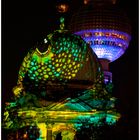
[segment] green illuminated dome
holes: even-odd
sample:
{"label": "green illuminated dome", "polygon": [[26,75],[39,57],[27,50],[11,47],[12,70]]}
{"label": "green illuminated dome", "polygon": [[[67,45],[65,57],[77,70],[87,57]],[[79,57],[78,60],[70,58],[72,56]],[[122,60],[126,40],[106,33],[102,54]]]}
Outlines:
{"label": "green illuminated dome", "polygon": [[75,94],[75,92],[71,92],[71,90],[75,91],[79,90],[78,91],[87,89],[94,84],[101,73],[100,66],[99,64],[96,56],[90,48],[86,43],[81,37],[72,34],[66,31],[58,30],[53,33],[48,35],[41,43],[35,46],[31,50],[24,59],[24,60],[20,69],[19,74],[18,85],[26,92],[38,95],[40,96],[40,95],[47,99],[58,98],[56,99],[61,98],[65,96],[71,96],[71,94]]}
{"label": "green illuminated dome", "polygon": [[3,124],[3,128],[7,130],[7,139],[39,139],[45,140],[56,139],[57,133],[61,133],[62,139],[66,139],[73,140],[78,133],[86,130],[96,136],[97,130],[106,124],[111,125],[115,124],[118,119],[120,118],[120,114],[115,112],[114,108],[116,99],[111,96],[112,90],[112,84],[108,83],[106,86],[103,81],[103,75],[100,64],[95,54],[86,42],[79,36],[70,33],[64,29],[64,19],[60,18],[60,30],[57,30],[51,34],[47,35],[40,43],[35,45],[28,53],[25,57],[19,71],[17,86],[13,88],[14,97],[11,102],[6,102],[5,106]]}

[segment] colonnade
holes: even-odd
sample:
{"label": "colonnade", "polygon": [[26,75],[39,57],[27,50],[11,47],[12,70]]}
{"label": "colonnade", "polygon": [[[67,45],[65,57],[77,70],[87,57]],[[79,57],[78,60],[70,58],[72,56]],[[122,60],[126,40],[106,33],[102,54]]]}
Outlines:
{"label": "colonnade", "polygon": [[76,131],[73,126],[73,124],[57,123],[52,124],[38,123],[38,125],[37,125],[40,130],[40,138],[39,136],[38,140],[55,140],[58,133],[61,133],[62,140],[74,140],[74,137],[76,133]]}

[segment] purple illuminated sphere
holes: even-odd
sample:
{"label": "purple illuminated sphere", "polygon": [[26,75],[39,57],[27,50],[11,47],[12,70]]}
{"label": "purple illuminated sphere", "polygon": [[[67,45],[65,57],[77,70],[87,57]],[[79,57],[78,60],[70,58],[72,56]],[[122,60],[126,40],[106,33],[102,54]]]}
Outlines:
{"label": "purple illuminated sphere", "polygon": [[128,47],[131,38],[130,33],[131,35],[131,27],[128,19],[124,12],[118,8],[115,4],[107,3],[101,4],[92,2],[82,7],[74,14],[70,23],[69,29],[74,33],[81,36],[86,42],[90,44],[91,47],[98,57],[99,58],[106,59],[110,61],[110,62],[114,61],[124,54],[125,51]]}

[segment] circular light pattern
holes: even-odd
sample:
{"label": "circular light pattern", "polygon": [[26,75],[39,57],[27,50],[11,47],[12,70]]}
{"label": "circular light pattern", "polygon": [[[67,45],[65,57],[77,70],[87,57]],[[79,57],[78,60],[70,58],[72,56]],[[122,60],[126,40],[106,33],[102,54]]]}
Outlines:
{"label": "circular light pattern", "polygon": [[[66,79],[71,79],[76,76],[77,71],[78,72],[82,65],[79,65],[83,63],[86,56],[86,52],[87,46],[85,42],[81,39],[75,35],[68,34],[64,33],[66,34],[55,33],[52,38],[51,41],[52,41],[52,45],[50,49],[46,54],[37,52],[39,51],[38,48],[33,52],[32,57],[30,60],[30,62],[29,71],[27,72],[29,77],[34,80],[36,81],[43,80],[50,80],[48,79],[54,80],[59,79],[57,80]],[[73,71],[73,68],[75,68],[75,71]]]}
{"label": "circular light pattern", "polygon": [[[61,33],[56,31],[47,38],[45,42],[38,45],[28,53],[24,60],[20,69],[19,74],[18,84],[23,86],[24,91],[29,93],[38,94],[47,90],[57,88],[57,87],[66,85],[66,86],[71,85],[71,81],[77,82],[78,81],[85,80],[85,79],[84,75],[88,81],[87,83],[95,82],[96,78],[98,78],[97,73],[99,73],[102,71],[98,71],[98,67],[99,67],[97,58],[96,56],[83,39],[79,36],[72,34],[68,32],[61,32]],[[91,58],[93,62],[91,64]],[[79,83],[77,83],[78,85],[78,89],[79,87]],[[45,46],[45,44],[47,49],[46,51]],[[90,82],[89,79],[93,81]],[[40,50],[41,47],[41,52]]]}
{"label": "circular light pattern", "polygon": [[125,50],[128,48],[129,42],[131,38],[127,33],[111,30],[106,30],[93,29],[89,30],[83,30],[75,33],[76,35],[80,35],[90,46],[99,58],[103,58],[109,60],[110,60],[110,62],[114,61],[120,57],[120,56],[124,54]]}

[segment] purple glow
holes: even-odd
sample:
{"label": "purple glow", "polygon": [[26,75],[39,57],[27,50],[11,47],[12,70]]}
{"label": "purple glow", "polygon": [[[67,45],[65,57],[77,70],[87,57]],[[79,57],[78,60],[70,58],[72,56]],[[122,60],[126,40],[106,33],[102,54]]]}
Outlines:
{"label": "purple glow", "polygon": [[105,84],[109,82],[113,83],[112,82],[112,73],[108,71],[103,71],[104,73],[104,80]]}
{"label": "purple glow", "polygon": [[114,61],[124,54],[125,51],[128,47],[131,37],[127,33],[111,30],[101,30],[97,29],[95,30],[85,30],[77,32],[74,34],[80,35],[86,42],[90,44],[91,47],[98,57],[98,58],[102,58],[110,60],[110,62]]}

